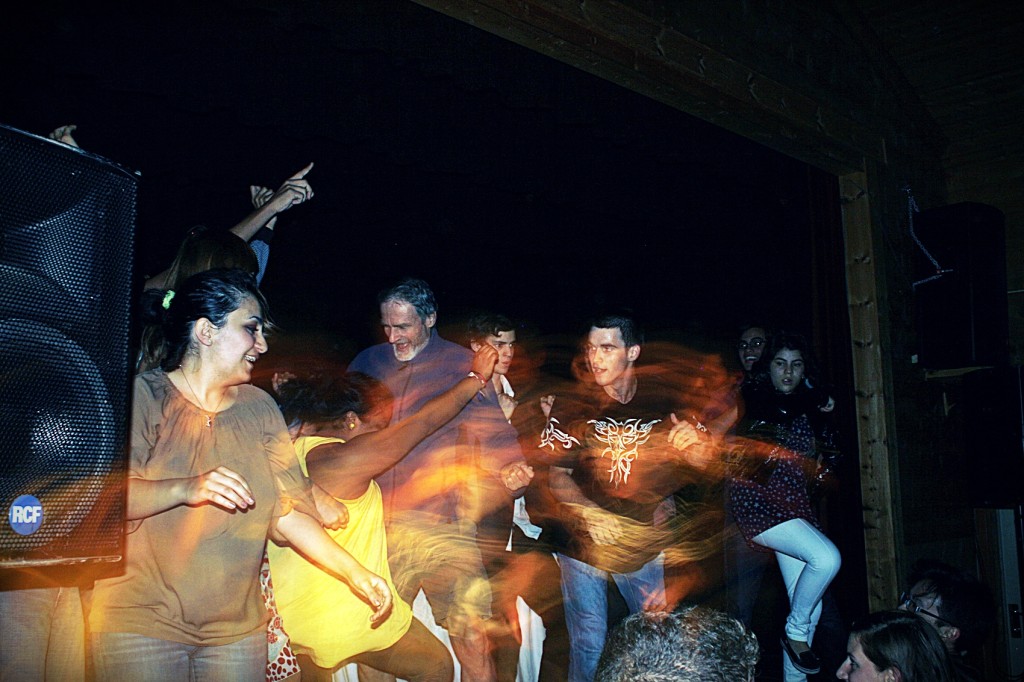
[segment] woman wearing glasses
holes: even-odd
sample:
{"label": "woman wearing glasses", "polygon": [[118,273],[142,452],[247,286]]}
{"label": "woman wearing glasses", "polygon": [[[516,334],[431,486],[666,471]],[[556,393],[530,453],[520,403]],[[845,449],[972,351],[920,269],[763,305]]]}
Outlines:
{"label": "woman wearing glasses", "polygon": [[[749,628],[753,626],[753,615],[764,575],[772,560],[772,554],[762,551],[756,551],[749,546],[741,535],[730,532],[727,537],[724,554],[727,589],[732,614]],[[754,371],[770,335],[767,326],[757,323],[740,325],[738,339],[735,346],[742,374],[738,376],[729,400],[734,407],[729,425],[734,425],[738,417],[743,411],[740,394],[744,387],[758,376]],[[729,526],[734,526],[735,522],[730,511]],[[729,509],[728,498],[725,504]]]}
{"label": "woman wearing glasses", "polygon": [[743,369],[745,378],[750,376],[754,366],[760,359],[769,337],[766,327],[758,325],[751,325],[743,327],[737,345],[738,359]]}

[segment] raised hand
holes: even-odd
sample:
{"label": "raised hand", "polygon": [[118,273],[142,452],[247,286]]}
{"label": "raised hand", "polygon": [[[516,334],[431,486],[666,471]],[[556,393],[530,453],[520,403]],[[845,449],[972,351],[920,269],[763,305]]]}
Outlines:
{"label": "raised hand", "polygon": [[[241,221],[232,227],[230,231],[248,242],[265,226],[272,230],[277,215],[293,206],[304,202],[313,197],[313,191],[305,177],[313,167],[313,162],[286,180],[276,191],[272,192],[267,188],[255,185],[250,185],[250,194],[255,210],[250,213]],[[147,286],[153,286],[152,282],[147,282]]]}
{"label": "raised hand", "polygon": [[551,410],[556,399],[556,395],[550,394],[552,395],[547,395],[540,398],[540,407],[546,419],[550,417]]}
{"label": "raised hand", "polygon": [[272,195],[265,203],[269,203],[275,214],[280,213],[295,205],[305,202],[313,197],[313,189],[305,178],[315,165],[311,163],[286,180]]}
{"label": "raised hand", "polygon": [[668,441],[673,447],[682,452],[682,456],[688,464],[700,469],[706,469],[713,460],[716,452],[714,441],[706,427],[698,423],[696,426],[687,420],[679,420],[675,413],[670,413],[670,419],[673,425],[668,435]]}
{"label": "raised hand", "polygon": [[277,371],[272,376],[272,387],[275,393],[280,394],[283,386],[288,382],[296,378],[294,373],[286,371]]}
{"label": "raised hand", "polygon": [[693,445],[701,442],[701,435],[695,426],[687,420],[679,420],[675,413],[671,413],[670,418],[673,425],[668,435],[668,440],[671,445],[678,450],[684,450]]}
{"label": "raised hand", "polygon": [[513,397],[503,392],[502,393],[498,393],[497,398],[500,406],[507,420],[510,420],[518,404],[518,402]]}
{"label": "raised hand", "polygon": [[190,507],[209,503],[230,510],[240,509],[244,510],[255,504],[251,490],[245,479],[239,474],[223,466],[187,480],[184,503]]}
{"label": "raised hand", "polygon": [[57,128],[47,135],[49,138],[74,147],[80,147],[72,136],[72,132],[76,130],[77,126],[73,124],[69,124]]}
{"label": "raised hand", "polygon": [[[274,191],[264,186],[250,185],[250,193],[253,206],[258,209],[265,205],[274,195]],[[275,215],[264,225],[269,229],[274,229],[278,217]]]}
{"label": "raised hand", "polygon": [[488,344],[481,344],[480,348],[474,355],[471,370],[485,381],[490,379],[498,359],[498,354],[496,350]]}
{"label": "raised hand", "polygon": [[252,185],[251,184],[250,189],[251,198],[254,208],[260,208],[270,200],[274,193],[270,188],[262,186]]}

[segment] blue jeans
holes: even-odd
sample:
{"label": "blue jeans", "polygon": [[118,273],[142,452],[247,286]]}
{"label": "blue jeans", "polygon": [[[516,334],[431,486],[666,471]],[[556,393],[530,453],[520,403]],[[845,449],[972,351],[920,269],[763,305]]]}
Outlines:
{"label": "blue jeans", "polygon": [[198,646],[147,637],[132,633],[93,633],[91,639],[96,681],[120,682],[127,680],[142,682],[262,682],[265,678],[267,652],[266,631],[262,631],[230,644],[211,646]]}
{"label": "blue jeans", "polygon": [[0,639],[0,680],[60,680],[79,681],[85,678],[84,618],[78,587],[52,587],[0,591],[0,620],[3,624],[3,635]]}
{"label": "blue jeans", "polygon": [[622,594],[631,613],[641,611],[649,597],[653,597],[664,603],[665,582],[664,577],[664,555],[660,554],[637,570],[629,573],[611,573],[595,568],[584,562],[559,554],[558,559],[561,570],[564,607],[570,641],[569,682],[592,682],[607,634],[607,585],[610,577]]}
{"label": "blue jeans", "polygon": [[[821,600],[828,586],[840,568],[841,560],[838,550],[831,541],[809,522],[803,519],[790,519],[755,536],[752,541],[774,550],[790,600],[790,612],[785,625],[786,636],[793,640],[806,642],[810,645],[822,609]],[[806,676],[796,670],[788,656],[783,655],[784,679],[789,682],[806,680]]]}

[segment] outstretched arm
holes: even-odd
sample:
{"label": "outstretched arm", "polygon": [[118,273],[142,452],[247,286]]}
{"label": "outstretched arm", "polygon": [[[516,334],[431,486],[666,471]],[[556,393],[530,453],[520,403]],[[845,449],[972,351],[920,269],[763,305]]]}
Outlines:
{"label": "outstretched arm", "polygon": [[344,499],[353,499],[363,494],[372,479],[402,459],[421,441],[456,416],[490,378],[497,359],[497,351],[485,343],[474,356],[472,369],[480,378],[468,376],[446,392],[430,400],[416,413],[382,430],[361,435],[344,444],[335,443],[318,446],[309,452],[306,460],[309,476],[317,484],[335,496]]}
{"label": "outstretched arm", "polygon": [[[304,178],[313,167],[311,163],[284,182],[279,189],[240,222],[229,230],[248,242],[262,227],[275,218],[277,214],[286,210],[292,206],[302,203],[313,197],[313,190]],[[159,288],[163,289],[168,287],[167,277],[169,272],[169,268],[147,279],[144,284],[145,289]],[[265,262],[265,256],[260,269],[261,277]],[[258,261],[261,255],[257,254]]]}

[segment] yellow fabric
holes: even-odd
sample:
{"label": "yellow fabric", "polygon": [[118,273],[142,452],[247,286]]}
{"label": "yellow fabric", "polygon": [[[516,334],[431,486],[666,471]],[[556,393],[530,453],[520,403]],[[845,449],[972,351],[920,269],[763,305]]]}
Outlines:
{"label": "yellow fabric", "polygon": [[[308,654],[319,667],[332,668],[360,652],[381,650],[392,645],[408,631],[412,617],[411,606],[397,597],[387,559],[387,544],[384,526],[381,492],[376,482],[372,480],[366,492],[355,500],[341,500],[350,512],[347,528],[327,532],[366,568],[386,579],[395,598],[390,616],[378,626],[371,628],[369,606],[353,594],[347,585],[330,576],[292,550],[269,543],[268,550],[276,601],[283,624],[296,651]],[[294,444],[302,469],[306,473],[306,456],[313,448],[325,443],[344,443],[340,438],[300,437]]]}

